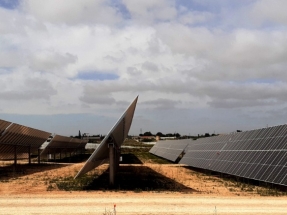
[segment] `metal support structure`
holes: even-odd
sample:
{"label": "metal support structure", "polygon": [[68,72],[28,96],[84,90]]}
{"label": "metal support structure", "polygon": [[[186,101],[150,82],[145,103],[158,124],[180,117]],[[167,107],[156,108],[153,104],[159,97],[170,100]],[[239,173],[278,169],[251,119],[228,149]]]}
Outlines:
{"label": "metal support structure", "polygon": [[14,160],[13,171],[16,172],[17,160],[17,147],[15,144],[14,149]]}
{"label": "metal support structure", "polygon": [[113,143],[109,143],[108,145],[109,149],[109,183],[111,187],[115,185],[115,178],[116,168],[115,170],[116,164],[116,152],[115,147]]}
{"label": "metal support structure", "polygon": [[17,163],[17,147],[15,144],[14,149],[14,164],[16,167]]}
{"label": "metal support structure", "polygon": [[120,152],[120,148],[119,150],[118,148],[114,150],[116,151],[115,158],[115,169],[116,173],[117,173],[119,169],[120,157],[121,153]]}
{"label": "metal support structure", "polygon": [[39,148],[38,151],[38,163],[39,165],[41,161],[39,160],[41,159],[40,154],[41,150]]}
{"label": "metal support structure", "polygon": [[31,163],[31,146],[29,146],[28,149],[28,162],[30,166]]}

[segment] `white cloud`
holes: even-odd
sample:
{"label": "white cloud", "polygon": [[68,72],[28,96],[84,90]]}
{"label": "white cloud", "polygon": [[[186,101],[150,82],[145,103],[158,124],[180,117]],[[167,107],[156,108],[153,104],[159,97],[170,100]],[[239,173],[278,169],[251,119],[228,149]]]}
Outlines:
{"label": "white cloud", "polygon": [[181,101],[177,101],[170,99],[164,99],[160,98],[156,100],[149,100],[141,103],[141,105],[147,105],[155,108],[156,109],[160,109],[158,110],[165,109],[175,109],[176,105],[183,103]]}
{"label": "white cloud", "polygon": [[113,24],[117,23],[121,21],[121,16],[118,14],[116,9],[109,5],[109,1],[99,0],[95,1],[91,0],[72,0],[74,1],[66,0],[51,0],[47,1],[43,0],[24,0],[22,4],[23,9],[26,13],[30,14],[40,21],[53,23],[56,24],[66,24],[70,25],[81,24],[85,23],[88,24]]}
{"label": "white cloud", "polygon": [[107,105],[111,105],[115,103],[115,99],[108,93],[107,94],[94,89],[93,88],[91,85],[88,85],[84,87],[84,95],[79,98],[82,102],[90,104]]}
{"label": "white cloud", "polygon": [[260,24],[264,24],[277,23],[285,25],[287,24],[287,15],[286,11],[287,3],[285,0],[275,0],[271,1],[267,0],[257,0],[253,6],[254,7],[250,10],[251,16],[256,23]]}
{"label": "white cloud", "polygon": [[[202,23],[206,22],[212,19],[215,15],[211,13],[207,12],[202,12],[195,11],[191,12],[187,12],[183,14],[180,16],[179,21],[181,23],[191,25]],[[186,10],[188,10],[187,8]],[[183,11],[185,12],[185,10]]]}
{"label": "white cloud", "polygon": [[188,55],[201,57],[201,56],[205,57],[204,55],[214,48],[216,38],[215,38],[213,33],[208,29],[204,27],[193,27],[191,28],[187,26],[183,25],[179,23],[168,23],[166,24],[162,24],[157,27],[157,35],[163,42],[165,44],[173,51],[171,52],[178,53]]}
{"label": "white cloud", "polygon": [[158,71],[158,66],[154,63],[147,61],[142,64],[142,68],[146,70],[157,71]]}
{"label": "white cloud", "polygon": [[44,50],[43,52],[32,54],[29,67],[33,70],[46,71],[52,71],[56,69],[59,70],[65,68],[67,65],[75,63],[77,61],[77,57],[73,55],[68,53],[62,54],[54,52],[48,52]]}
{"label": "white cloud", "polygon": [[173,20],[177,15],[177,10],[175,9],[173,1],[167,0],[151,0],[139,1],[127,0],[123,0],[123,2],[127,8],[131,15],[133,19],[140,22],[147,23],[151,23],[155,21],[166,21]]}
{"label": "white cloud", "polygon": [[0,30],[1,38],[2,40],[5,35],[9,35],[11,37],[13,33],[25,33],[25,31],[24,26],[25,26],[27,21],[27,17],[23,16],[24,15],[18,12],[20,11],[14,10],[8,10],[0,7],[0,14],[1,20],[5,20],[5,23],[4,21],[0,22]]}
{"label": "white cloud", "polygon": [[[285,62],[284,56],[287,54],[286,49],[286,32],[280,32],[276,31],[270,32],[263,32],[255,30],[245,30],[241,29],[234,32],[229,41],[230,42],[226,48],[224,49],[225,53],[222,53],[220,61],[226,65],[230,64],[230,65],[239,67],[244,68],[251,68],[255,67],[259,68],[268,65],[276,64],[280,63]],[[267,44],[266,41],[270,41]]]}

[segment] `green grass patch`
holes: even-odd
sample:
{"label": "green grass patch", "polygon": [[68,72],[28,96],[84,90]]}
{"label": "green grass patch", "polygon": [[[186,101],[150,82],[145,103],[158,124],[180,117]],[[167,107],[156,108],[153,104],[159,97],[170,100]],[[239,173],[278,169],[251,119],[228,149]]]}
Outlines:
{"label": "green grass patch", "polygon": [[[128,154],[132,154],[138,158],[142,163],[146,163],[146,162],[158,164],[171,164],[173,163],[169,161],[162,158],[156,156],[150,153],[149,152],[150,148],[145,147],[147,148],[122,148],[121,153],[123,155]],[[123,162],[125,162],[124,160]]]}

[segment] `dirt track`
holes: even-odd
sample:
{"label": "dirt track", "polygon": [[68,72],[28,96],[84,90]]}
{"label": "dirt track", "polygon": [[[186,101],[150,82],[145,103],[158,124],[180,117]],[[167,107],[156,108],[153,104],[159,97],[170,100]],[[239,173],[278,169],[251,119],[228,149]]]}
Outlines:
{"label": "dirt track", "polygon": [[1,210],[0,214],[49,214],[57,214],[61,215],[68,214],[103,214],[107,211],[113,211],[114,204],[116,204],[116,210],[117,214],[171,214],[234,214],[283,214],[287,213],[287,198],[253,197],[230,197],[208,196],[200,196],[192,194],[168,193],[140,193],[94,192],[88,193],[70,192],[53,192],[42,195],[31,195],[1,196],[0,201]]}

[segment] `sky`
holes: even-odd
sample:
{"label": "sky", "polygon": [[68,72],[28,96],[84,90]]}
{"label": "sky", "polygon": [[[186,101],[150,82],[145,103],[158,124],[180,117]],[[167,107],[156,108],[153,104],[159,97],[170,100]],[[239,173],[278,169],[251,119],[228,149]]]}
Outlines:
{"label": "sky", "polygon": [[99,134],[106,134],[137,95],[139,98],[130,134],[135,135],[145,131],[191,135],[210,133],[228,133],[238,130],[248,130],[277,125],[285,124],[287,112],[287,1],[283,0],[104,0],[0,0],[0,119],[63,135],[77,135],[80,129],[82,133]]}

